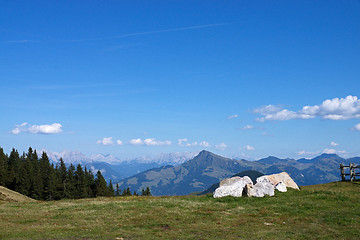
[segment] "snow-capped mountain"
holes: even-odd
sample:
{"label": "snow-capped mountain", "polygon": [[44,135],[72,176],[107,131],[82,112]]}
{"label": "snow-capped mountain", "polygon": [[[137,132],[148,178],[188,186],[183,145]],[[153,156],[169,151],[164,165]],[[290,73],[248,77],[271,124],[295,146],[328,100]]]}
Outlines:
{"label": "snow-capped mountain", "polygon": [[195,157],[199,152],[177,152],[173,153],[164,153],[153,156],[142,156],[134,159],[128,160],[127,159],[128,162],[149,163],[156,163],[162,165],[171,165],[176,166],[181,164]]}
{"label": "snow-capped mountain", "polygon": [[44,149],[38,152],[40,156],[42,152],[46,152],[48,156],[51,161],[57,162],[61,157],[66,164],[79,164],[98,162],[104,162],[113,165],[117,165],[123,163],[156,163],[162,165],[173,165],[175,166],[183,163],[191,159],[200,152],[186,152],[164,153],[156,155],[150,156],[141,156],[137,158],[131,159],[120,159],[110,154],[99,154],[88,156],[78,151],[71,151],[65,150],[61,152],[54,152]]}
{"label": "snow-capped mountain", "polygon": [[81,163],[79,164],[82,164],[92,162],[93,160],[89,157],[82,153],[78,151],[71,151],[65,150],[61,152],[55,152],[49,151],[45,149],[40,150],[42,151],[38,151],[39,155],[39,157],[41,156],[42,152],[46,152],[47,155],[50,161],[57,163],[61,157],[65,163],[68,164],[72,163],[73,165]]}
{"label": "snow-capped mountain", "polygon": [[42,152],[46,152],[50,161],[57,165],[61,157],[67,166],[71,164],[75,165],[80,164],[90,170],[95,174],[99,169],[107,180],[111,179],[114,181],[131,176],[138,173],[149,169],[166,165],[170,165],[177,166],[191,159],[199,153],[197,152],[171,153],[167,153],[150,156],[143,156],[132,159],[125,159],[123,160],[115,157],[109,154],[105,155],[103,154],[99,154],[88,156],[78,151],[71,151],[65,150],[61,152],[54,152],[44,149],[38,152],[40,158]]}

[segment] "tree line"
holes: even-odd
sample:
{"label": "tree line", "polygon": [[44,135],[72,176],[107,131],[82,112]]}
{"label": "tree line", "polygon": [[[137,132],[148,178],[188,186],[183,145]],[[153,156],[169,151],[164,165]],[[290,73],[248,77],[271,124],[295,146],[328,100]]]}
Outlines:
{"label": "tree line", "polygon": [[[10,155],[5,154],[2,148],[0,148],[0,185],[4,186],[10,189],[37,200],[59,200],[65,198],[71,199],[90,198],[101,196],[125,196],[138,195],[135,191],[132,195],[130,189],[125,189],[121,191],[117,183],[115,190],[111,180],[107,183],[99,170],[94,176],[91,170],[78,164],[76,168],[72,163],[68,168],[61,157],[59,161],[56,165],[50,162],[46,152],[43,152],[39,159],[37,152],[30,147],[27,153],[19,154],[17,150],[13,148]],[[149,187],[145,190],[142,190],[142,195],[148,196],[151,195]]]}

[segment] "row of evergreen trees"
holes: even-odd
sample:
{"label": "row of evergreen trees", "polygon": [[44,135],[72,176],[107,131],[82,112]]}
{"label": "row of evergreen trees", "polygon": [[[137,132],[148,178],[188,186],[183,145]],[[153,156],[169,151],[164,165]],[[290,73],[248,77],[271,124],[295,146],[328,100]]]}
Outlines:
{"label": "row of evergreen trees", "polygon": [[[27,153],[19,154],[17,150],[13,149],[8,157],[0,147],[0,185],[4,186],[10,189],[35,199],[42,200],[57,200],[65,198],[75,199],[82,198],[90,198],[100,196],[122,196],[132,195],[130,189],[126,189],[121,193],[117,184],[115,192],[111,179],[108,185],[99,170],[94,177],[92,172],[79,164],[76,168],[72,164],[67,168],[62,158],[56,166],[49,161],[47,154],[43,152],[39,160],[37,153],[30,147]],[[142,195],[151,195],[150,190],[147,188]]]}

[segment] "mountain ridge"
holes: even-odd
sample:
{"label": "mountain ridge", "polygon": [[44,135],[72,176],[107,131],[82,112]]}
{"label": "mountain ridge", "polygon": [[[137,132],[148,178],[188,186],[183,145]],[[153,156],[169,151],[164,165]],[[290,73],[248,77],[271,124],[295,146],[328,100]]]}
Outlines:
{"label": "mountain ridge", "polygon": [[[346,159],[333,154],[324,154],[304,162],[291,159],[282,159],[271,156],[257,161],[237,160],[227,158],[204,150],[192,159],[177,166],[169,166],[147,170],[143,172],[122,180],[118,182],[121,188],[128,188],[138,191],[142,188],[149,187],[154,195],[185,195],[194,192],[202,192],[213,184],[242,171],[253,170],[266,174],[272,174],[286,171],[293,178],[298,185],[309,185],[329,182],[339,180],[339,172],[338,168],[340,163],[346,164]],[[360,162],[360,158],[354,158]]]}

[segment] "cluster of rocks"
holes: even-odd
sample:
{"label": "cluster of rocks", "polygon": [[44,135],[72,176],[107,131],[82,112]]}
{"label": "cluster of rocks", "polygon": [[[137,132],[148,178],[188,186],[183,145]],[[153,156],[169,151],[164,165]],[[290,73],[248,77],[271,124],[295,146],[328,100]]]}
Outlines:
{"label": "cluster of rocks", "polygon": [[278,173],[280,174],[266,175],[262,176],[256,179],[256,184],[253,183],[251,179],[247,176],[241,177],[234,177],[225,179],[221,181],[219,187],[215,191],[213,195],[214,198],[222,197],[227,196],[241,197],[242,196],[255,197],[274,196],[275,190],[282,192],[287,192],[287,187],[299,190],[299,188],[297,185],[289,175],[289,174],[285,172]]}

